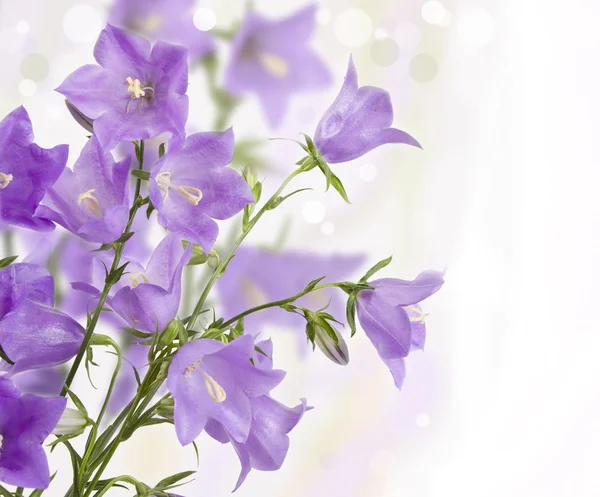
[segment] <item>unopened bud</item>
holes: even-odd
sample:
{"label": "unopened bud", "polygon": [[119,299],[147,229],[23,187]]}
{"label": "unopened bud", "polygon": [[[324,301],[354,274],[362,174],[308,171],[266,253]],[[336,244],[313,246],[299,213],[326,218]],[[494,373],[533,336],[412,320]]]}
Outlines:
{"label": "unopened bud", "polygon": [[345,341],[339,332],[325,320],[318,320],[321,321],[314,324],[314,329],[315,335],[314,342],[324,354],[328,358],[335,363],[344,366],[349,363],[349,352]]}
{"label": "unopened bud", "polygon": [[72,435],[82,433],[88,424],[88,420],[82,412],[76,409],[66,408],[63,413],[52,433],[57,436],[64,435]]}
{"label": "unopened bud", "polygon": [[94,133],[93,124],[93,119],[89,118],[78,109],[70,102],[67,100],[64,101],[70,113],[77,123],[90,133]]}

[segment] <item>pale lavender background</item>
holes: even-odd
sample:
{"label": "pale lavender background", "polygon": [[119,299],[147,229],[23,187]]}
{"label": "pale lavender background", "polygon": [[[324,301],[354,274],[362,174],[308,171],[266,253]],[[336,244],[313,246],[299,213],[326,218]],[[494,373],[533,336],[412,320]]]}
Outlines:
{"label": "pale lavender background", "polygon": [[[443,26],[427,23],[437,11],[420,0],[322,0],[321,26],[316,41],[335,73],[336,87],[326,94],[296,99],[284,129],[273,133],[255,124],[256,103],[248,103],[234,121],[238,135],[295,137],[298,131],[311,132],[342,79],[349,51],[354,54],[362,83],[387,87],[394,99],[397,126],[410,131],[423,143],[426,151],[389,147],[336,169],[351,195],[353,206],[344,206],[336,196],[322,194],[322,179],[315,176],[304,181],[317,189],[289,204],[261,228],[254,241],[270,242],[289,214],[297,214],[288,245],[322,251],[367,251],[373,261],[395,253],[388,275],[412,277],[422,268],[447,269],[447,287],[427,303],[429,335],[425,352],[410,356],[406,386],[400,395],[368,342],[359,333],[352,343],[352,363],[343,370],[317,354],[304,360],[296,352],[297,340],[289,333],[272,333],[276,343],[276,364],[290,370],[278,396],[290,404],[305,395],[315,407],[292,435],[292,447],[284,468],[276,473],[253,473],[237,495],[272,497],[326,496],[331,497],[480,497],[593,497],[600,492],[597,468],[600,463],[600,329],[596,315],[599,232],[598,169],[599,6],[592,1],[444,0]],[[92,41],[101,28],[104,5],[94,0],[5,0],[0,3],[0,110],[3,115],[22,102],[30,110],[39,141],[46,146],[70,140],[75,154],[85,139],[63,109],[61,97],[51,91],[74,67],[91,60]],[[169,428],[143,432],[118,453],[109,474],[131,473],[151,483],[171,473],[195,467],[194,450],[179,448]],[[197,481],[181,492],[190,497],[228,494],[237,478],[238,462],[233,450],[203,437],[199,441],[201,460]],[[205,100],[203,77],[197,73],[190,82],[192,128],[202,130],[211,122],[211,108]],[[299,156],[291,144],[272,143],[265,150],[274,171],[267,174],[270,189]],[[22,81],[21,60],[32,51],[43,54],[51,70],[33,94]],[[389,67],[379,67],[372,58],[374,40],[388,36],[398,42],[399,58]],[[197,6],[214,9],[220,27],[241,13],[243,1],[200,1]],[[437,61],[438,74],[423,84],[409,61],[423,52]],[[257,0],[257,7],[276,15],[301,6],[303,2]],[[344,24],[345,10],[359,8],[371,19],[372,28]],[[60,449],[58,482],[69,485],[68,458]],[[350,48],[341,41],[357,41],[364,27],[365,43]],[[89,39],[81,44],[70,41],[68,34]]]}

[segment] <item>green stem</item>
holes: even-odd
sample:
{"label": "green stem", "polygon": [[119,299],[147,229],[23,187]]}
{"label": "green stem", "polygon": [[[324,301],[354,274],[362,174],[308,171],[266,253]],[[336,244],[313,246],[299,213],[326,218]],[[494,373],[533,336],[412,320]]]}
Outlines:
{"label": "green stem", "polygon": [[[84,338],[81,346],[68,374],[63,388],[61,392],[61,397],[66,395],[74,379],[78,369],[88,348],[106,301],[114,283],[106,281],[97,306],[87,326]],[[128,222],[124,231],[124,235],[130,233],[132,224],[136,214],[140,206],[140,200],[141,180],[137,178],[133,205],[130,210]],[[109,274],[116,270],[120,262],[124,246],[124,243],[118,243],[114,249],[115,253]],[[139,170],[143,170],[145,144],[143,139],[140,144],[139,161]]]}
{"label": "green stem", "polygon": [[287,304],[293,303],[295,301],[308,294],[321,289],[339,287],[340,283],[330,283],[316,286],[309,290],[305,290],[295,295],[288,298],[277,301],[266,303],[247,310],[239,314],[224,322],[220,327],[225,328],[233,324],[242,318],[248,315],[268,308],[277,307]]}
{"label": "green stem", "polygon": [[233,257],[237,249],[262,216],[269,210],[271,206],[283,191],[294,178],[306,170],[302,167],[293,172],[287,177],[279,188],[263,206],[257,214],[251,219],[246,228],[236,240],[228,253],[215,268],[200,297],[187,324],[187,330],[191,331],[197,319],[201,312],[205,302],[215,282],[219,278],[226,267]]}

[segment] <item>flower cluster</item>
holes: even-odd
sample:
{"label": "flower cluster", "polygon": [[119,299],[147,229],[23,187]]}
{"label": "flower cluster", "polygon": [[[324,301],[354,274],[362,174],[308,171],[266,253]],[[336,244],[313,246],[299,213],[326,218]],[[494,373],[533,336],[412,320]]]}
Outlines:
{"label": "flower cluster", "polygon": [[[68,495],[104,495],[114,485],[131,485],[138,495],[165,497],[194,471],[185,471],[149,485],[129,475],[110,477],[104,473],[113,454],[137,429],[170,422],[181,445],[192,444],[203,433],[233,447],[242,464],[236,490],[252,470],[269,471],[281,468],[290,445],[290,433],[311,408],[304,398],[293,408],[280,403],[271,393],[284,380],[285,371],[273,368],[273,341],[261,338],[270,328],[295,330],[305,351],[307,342],[339,366],[350,361],[350,348],[341,327],[345,322],[354,335],[357,319],[400,389],[405,378],[405,356],[425,345],[425,316],[419,304],[442,287],[444,274],[427,270],[411,281],[372,277],[389,264],[390,259],[377,264],[356,282],[350,280],[368,256],[270,250],[242,245],[259,220],[301,190],[285,193],[294,177],[317,169],[347,201],[346,191],[330,166],[355,159],[382,145],[396,143],[420,146],[409,134],[394,128],[390,94],[376,87],[359,87],[352,58],[340,93],[302,148],[305,155],[270,199],[262,199],[263,188],[254,170],[235,171],[236,137],[232,128],[188,134],[188,62],[204,60],[212,85],[218,49],[214,38],[193,26],[190,0],[116,1],[110,12],[110,23],[101,33],[93,51],[97,64],[77,68],[58,88],[75,120],[91,135],[68,169],[66,144],[47,150],[36,146],[28,114],[21,106],[0,122],[0,216],[7,252],[0,265],[0,482],[19,487],[45,489],[51,484],[50,469],[42,444],[64,444],[71,454],[74,474]],[[280,124],[291,96],[329,85],[331,73],[310,45],[317,7],[310,6],[282,20],[272,20],[251,9],[226,37],[232,44],[217,102],[228,117],[248,92],[257,94],[271,126]],[[116,366],[98,412],[92,416],[73,388],[82,364],[93,377],[94,351],[108,346],[116,356]],[[241,214],[241,227],[229,249],[219,245],[219,223]],[[13,241],[15,227],[19,227],[19,246],[32,252],[17,263]],[[69,440],[88,434],[80,454]],[[152,231],[162,233],[159,244],[149,243]],[[1,495],[23,495],[21,488],[12,493],[0,485]],[[114,416],[105,430],[104,416]]]}

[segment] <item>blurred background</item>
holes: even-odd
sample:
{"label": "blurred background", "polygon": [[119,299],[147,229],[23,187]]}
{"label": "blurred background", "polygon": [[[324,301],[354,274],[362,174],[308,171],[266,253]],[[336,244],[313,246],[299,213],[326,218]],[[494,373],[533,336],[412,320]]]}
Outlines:
{"label": "blurred background", "polygon": [[[300,180],[315,190],[293,199],[268,218],[251,238],[252,244],[331,254],[365,254],[364,268],[394,253],[394,260],[384,275],[411,279],[422,269],[446,270],[446,286],[423,306],[429,314],[426,350],[409,356],[404,389],[399,393],[370,343],[360,332],[350,341],[351,363],[343,369],[319,354],[300,350],[297,333],[275,329],[263,330],[275,342],[275,365],[289,372],[276,397],[291,406],[304,396],[314,408],[291,434],[291,446],[284,468],[272,474],[253,471],[236,495],[271,497],[397,497],[597,496],[600,491],[600,444],[599,327],[595,313],[599,215],[597,150],[599,6],[586,0],[536,2],[517,0],[321,0],[314,46],[330,67],[335,82],[327,91],[295,97],[283,125],[274,132],[256,118],[261,112],[254,97],[245,101],[231,119],[237,136],[260,143],[255,157],[266,190],[272,191],[302,155],[294,143],[264,141],[269,137],[297,138],[299,132],[311,133],[342,83],[350,53],[355,59],[361,85],[377,85],[390,91],[395,108],[395,125],[417,137],[425,150],[389,145],[334,170],[345,184],[353,205],[323,191],[323,178],[316,174]],[[86,139],[54,89],[79,65],[93,62],[93,44],[105,23],[111,2],[88,0],[0,0],[0,116],[23,104],[31,115],[40,146],[70,143],[72,165]],[[130,474],[151,483],[176,472],[197,467],[193,448],[180,448],[171,429],[161,426],[140,432],[118,452],[107,474]],[[229,495],[237,479],[239,463],[233,449],[202,435],[198,441],[200,463],[196,479],[178,492],[188,497]],[[246,4],[241,0],[198,0],[194,23],[202,30],[225,29],[241,18]],[[215,116],[203,71],[197,67],[190,77],[190,131],[210,130]],[[267,16],[282,17],[306,4],[295,0],[257,0],[254,7]],[[61,448],[52,460],[59,489],[69,485],[70,462]],[[91,402],[98,396],[81,373],[75,389]],[[113,359],[101,352],[99,361],[109,369]],[[109,380],[94,372],[100,390]],[[226,58],[227,43],[218,46]]]}

